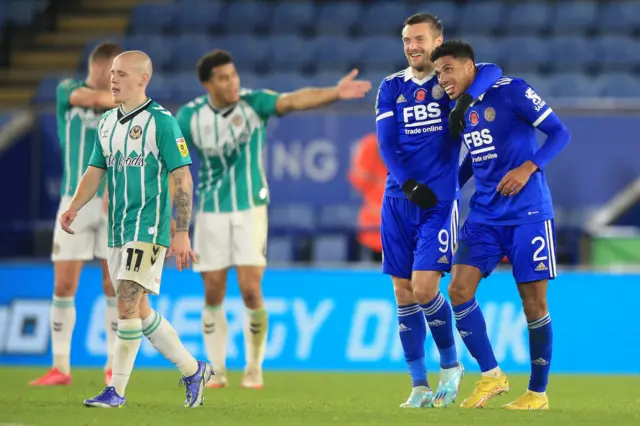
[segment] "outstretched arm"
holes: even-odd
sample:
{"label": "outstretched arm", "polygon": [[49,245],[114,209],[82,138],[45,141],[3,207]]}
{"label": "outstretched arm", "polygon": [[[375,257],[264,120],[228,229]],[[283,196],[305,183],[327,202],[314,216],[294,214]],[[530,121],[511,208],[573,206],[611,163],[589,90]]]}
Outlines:
{"label": "outstretched arm", "polygon": [[290,93],[282,94],[278,99],[276,103],[276,111],[278,115],[283,115],[295,111],[300,111],[318,108],[328,105],[342,99],[357,99],[362,98],[368,93],[371,88],[371,82],[360,80],[354,80],[359,71],[354,69],[339,81],[336,86],[324,88],[304,88]]}
{"label": "outstretched arm", "polygon": [[74,90],[69,97],[69,104],[86,108],[96,108],[109,109],[114,108],[118,105],[114,101],[112,93],[110,91],[93,89],[88,87],[81,87]]}

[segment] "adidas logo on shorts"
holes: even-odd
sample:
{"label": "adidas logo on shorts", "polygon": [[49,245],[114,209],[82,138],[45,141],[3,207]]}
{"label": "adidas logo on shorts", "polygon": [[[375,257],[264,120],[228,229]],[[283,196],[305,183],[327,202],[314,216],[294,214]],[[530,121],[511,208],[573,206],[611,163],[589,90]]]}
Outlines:
{"label": "adidas logo on shorts", "polygon": [[535,269],[535,271],[541,272],[539,271],[545,271],[549,269],[541,262]]}
{"label": "adidas logo on shorts", "polygon": [[446,256],[447,255],[443,255],[442,257],[438,259],[437,263],[442,263],[446,264],[450,262],[448,260]]}

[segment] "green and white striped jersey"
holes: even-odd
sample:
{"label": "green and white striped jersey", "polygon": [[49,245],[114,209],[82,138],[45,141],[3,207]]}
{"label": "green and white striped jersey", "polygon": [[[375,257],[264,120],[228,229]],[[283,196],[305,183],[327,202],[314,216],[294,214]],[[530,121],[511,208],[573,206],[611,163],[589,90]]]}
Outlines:
{"label": "green and white striped jersey", "polygon": [[[74,106],[69,103],[70,96],[73,91],[82,87],[88,87],[84,81],[65,79],[58,85],[56,94],[57,104],[57,126],[58,136],[62,151],[63,167],[63,173],[61,185],[61,196],[73,196],[77,186],[88,165],[96,137],[98,122],[104,110]],[[97,196],[102,196],[104,189],[104,183],[101,183]]]}
{"label": "green and white striped jersey", "polygon": [[118,247],[132,241],[148,242],[168,247],[170,240],[170,228],[171,212],[169,194],[169,173],[177,168],[190,165],[191,161],[187,146],[175,118],[161,106],[149,99],[146,103],[126,114],[121,107],[106,112],[100,120],[94,149],[89,165],[107,170],[107,181],[109,193],[109,226],[108,243],[109,247]]}
{"label": "green and white striped jersey", "polygon": [[263,165],[263,149],[266,133],[267,120],[276,114],[276,104],[279,94],[268,90],[253,91],[242,88],[239,103],[222,110],[215,110],[208,95],[200,96],[182,107],[177,114],[178,123],[187,141],[195,150],[200,160],[199,179],[197,190],[198,210],[202,212],[236,212],[267,204],[269,200],[269,193]]}

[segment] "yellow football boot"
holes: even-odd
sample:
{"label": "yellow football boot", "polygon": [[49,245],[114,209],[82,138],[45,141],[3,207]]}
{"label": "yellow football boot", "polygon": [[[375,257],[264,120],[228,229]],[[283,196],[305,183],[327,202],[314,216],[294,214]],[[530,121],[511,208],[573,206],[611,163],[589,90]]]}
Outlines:
{"label": "yellow football boot", "polygon": [[548,398],[546,393],[539,393],[528,390],[521,396],[514,401],[510,403],[503,406],[504,409],[509,410],[549,410],[549,403]]}
{"label": "yellow football boot", "polygon": [[509,390],[509,383],[505,374],[501,371],[499,375],[495,377],[483,376],[476,383],[473,391],[470,396],[463,401],[460,406],[462,408],[482,408],[486,407],[487,403],[491,398],[507,393]]}

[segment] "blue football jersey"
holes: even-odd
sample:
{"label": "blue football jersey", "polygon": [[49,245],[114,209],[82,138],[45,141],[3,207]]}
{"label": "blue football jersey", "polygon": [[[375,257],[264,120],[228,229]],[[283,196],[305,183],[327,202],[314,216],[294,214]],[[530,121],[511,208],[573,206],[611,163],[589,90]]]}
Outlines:
{"label": "blue football jersey", "polygon": [[470,201],[469,221],[500,225],[515,225],[552,219],[554,215],[550,191],[542,170],[533,173],[524,188],[515,196],[503,196],[497,190],[498,184],[509,171],[518,167],[528,160],[532,160],[539,147],[535,128],[554,112],[549,105],[522,79],[502,77],[467,110],[466,123],[463,141],[470,152],[476,190]]}
{"label": "blue football jersey", "polygon": [[[379,88],[376,105],[376,120],[395,120],[398,140],[398,154],[408,175],[431,188],[440,200],[454,200],[459,198],[458,169],[461,143],[448,132],[448,117],[450,110],[450,100],[439,83],[434,73],[420,80],[413,76],[412,67],[384,78]],[[401,188],[402,182],[398,182],[389,172],[384,195],[399,198],[406,198]]]}

